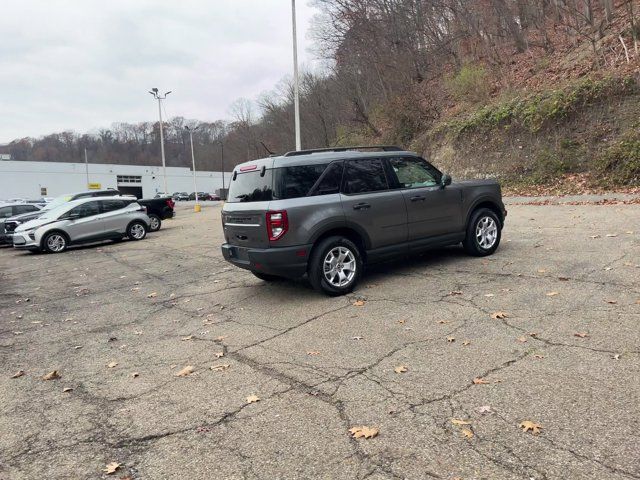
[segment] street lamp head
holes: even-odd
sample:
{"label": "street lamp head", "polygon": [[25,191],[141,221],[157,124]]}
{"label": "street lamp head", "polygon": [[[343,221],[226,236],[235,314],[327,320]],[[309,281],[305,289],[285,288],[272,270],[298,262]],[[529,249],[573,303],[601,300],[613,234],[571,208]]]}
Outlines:
{"label": "street lamp head", "polygon": [[158,88],[154,88],[156,87],[152,88],[152,91],[157,94],[158,92]]}

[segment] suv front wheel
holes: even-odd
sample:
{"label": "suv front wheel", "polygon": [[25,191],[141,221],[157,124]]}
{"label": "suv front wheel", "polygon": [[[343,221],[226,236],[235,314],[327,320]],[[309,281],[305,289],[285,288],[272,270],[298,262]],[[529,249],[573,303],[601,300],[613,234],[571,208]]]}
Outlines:
{"label": "suv front wheel", "polygon": [[363,264],[359,249],[353,242],[344,237],[332,236],[323,240],[315,247],[311,256],[308,271],[309,282],[317,290],[333,296],[341,295],[351,292],[359,280],[363,269]]}
{"label": "suv front wheel", "polygon": [[474,212],[467,227],[466,237],[462,244],[468,253],[475,256],[484,256],[492,254],[498,247],[501,237],[501,230],[500,221],[495,213],[491,210],[487,208],[481,208]]}

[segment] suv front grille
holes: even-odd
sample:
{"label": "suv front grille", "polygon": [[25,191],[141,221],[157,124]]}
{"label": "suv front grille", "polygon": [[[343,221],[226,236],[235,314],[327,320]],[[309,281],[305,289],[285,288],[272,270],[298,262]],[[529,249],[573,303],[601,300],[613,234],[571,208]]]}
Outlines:
{"label": "suv front grille", "polygon": [[11,221],[13,222],[6,222],[5,225],[5,229],[7,233],[13,233],[19,224],[19,222]]}

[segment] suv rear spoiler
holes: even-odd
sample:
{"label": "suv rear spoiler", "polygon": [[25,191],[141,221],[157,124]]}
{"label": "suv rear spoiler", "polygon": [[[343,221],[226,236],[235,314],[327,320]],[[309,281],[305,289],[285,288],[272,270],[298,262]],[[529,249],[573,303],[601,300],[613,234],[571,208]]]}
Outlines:
{"label": "suv rear spoiler", "polygon": [[371,146],[358,146],[336,147],[302,150],[296,151],[292,151],[288,152],[283,155],[285,157],[304,155],[315,153],[330,152],[340,152],[356,150],[373,150],[373,149],[385,151],[404,151],[403,149],[397,146],[389,145],[373,145]]}

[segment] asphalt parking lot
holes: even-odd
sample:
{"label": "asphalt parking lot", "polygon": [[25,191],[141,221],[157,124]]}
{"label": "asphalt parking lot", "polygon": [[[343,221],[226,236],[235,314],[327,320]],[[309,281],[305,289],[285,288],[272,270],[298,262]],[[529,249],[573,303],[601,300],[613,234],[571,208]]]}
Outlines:
{"label": "asphalt parking lot", "polygon": [[[0,247],[0,479],[274,479],[278,478],[377,479],[640,479],[640,205],[511,205],[501,247],[493,257],[468,258],[460,248],[441,249],[414,260],[373,267],[353,295],[340,298],[322,297],[303,282],[265,283],[223,262],[219,204],[208,204],[199,215],[180,203],[177,217],[143,241],[76,248],[59,255],[32,254]],[[368,427],[373,438],[353,438],[352,427]],[[55,369],[59,379],[41,379]]]}

